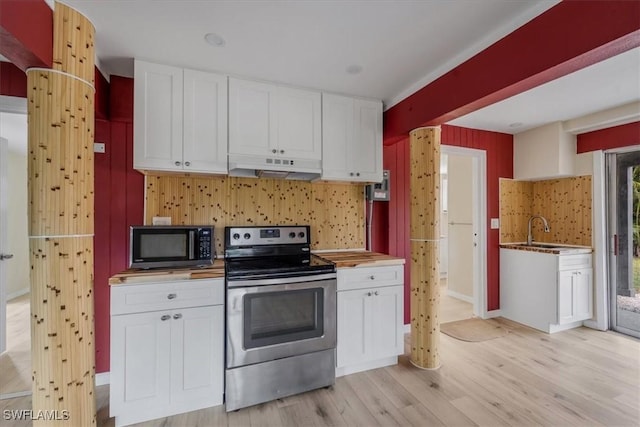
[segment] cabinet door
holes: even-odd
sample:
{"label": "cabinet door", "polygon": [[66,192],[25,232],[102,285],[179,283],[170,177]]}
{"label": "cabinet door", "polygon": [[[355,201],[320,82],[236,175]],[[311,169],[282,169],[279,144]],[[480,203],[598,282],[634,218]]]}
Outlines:
{"label": "cabinet door", "polygon": [[355,175],[353,170],[350,169],[351,164],[347,156],[349,146],[352,142],[354,137],[354,98],[328,94],[322,94],[322,179],[348,180]]}
{"label": "cabinet door", "polygon": [[574,305],[574,298],[573,300],[574,289],[575,271],[571,270],[559,271],[557,308],[557,324],[565,324],[573,321]]}
{"label": "cabinet door", "polygon": [[321,144],[321,93],[284,87],[277,87],[277,113],[275,118],[277,125],[277,141],[274,148],[276,148],[280,157],[287,159],[291,158],[300,159],[316,160],[320,161],[322,157]]}
{"label": "cabinet door", "polygon": [[584,320],[592,318],[593,293],[592,284],[592,269],[581,269],[575,271],[573,291],[573,304],[574,308],[573,319],[575,321]]}
{"label": "cabinet door", "polygon": [[190,70],[184,70],[183,161],[184,171],[219,173],[227,173],[227,80],[226,76]]}
{"label": "cabinet door", "polygon": [[337,293],[337,359],[336,363],[337,367],[342,367],[362,362],[368,360],[368,355],[371,337],[367,335],[371,329],[369,324],[370,320],[367,305],[370,301],[369,291],[365,290],[343,291]]}
{"label": "cabinet door", "polygon": [[276,87],[268,84],[229,78],[229,154],[266,156],[264,155],[273,155],[271,145],[276,140],[277,134],[275,115],[275,105]]}
{"label": "cabinet door", "polygon": [[171,324],[169,312],[165,311],[143,313],[115,316],[111,316],[111,327],[110,412],[111,416],[137,412],[157,408],[167,407],[170,400],[170,370]]}
{"label": "cabinet door", "polygon": [[134,168],[142,170],[182,170],[182,148],[183,74],[182,69],[163,65],[135,61],[134,96]]}
{"label": "cabinet door", "polygon": [[171,398],[172,406],[176,411],[197,409],[221,404],[223,393],[223,374],[224,364],[223,355],[224,343],[223,339],[224,331],[223,305],[175,310],[172,313],[171,327],[172,339],[171,390]]}
{"label": "cabinet door", "polygon": [[353,143],[349,146],[350,150],[349,158],[356,173],[356,179],[361,181],[376,182],[382,181],[382,103],[378,101],[359,100],[355,100],[355,133]]}
{"label": "cabinet door", "polygon": [[373,328],[372,329],[372,346],[370,358],[374,360],[382,358],[395,356],[404,353],[403,310],[403,286],[393,286],[373,289],[373,294],[370,298]]}

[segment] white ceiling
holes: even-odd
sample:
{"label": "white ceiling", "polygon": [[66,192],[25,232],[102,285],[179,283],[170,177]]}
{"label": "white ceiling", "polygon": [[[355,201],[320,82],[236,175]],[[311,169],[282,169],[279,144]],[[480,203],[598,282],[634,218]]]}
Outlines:
{"label": "white ceiling", "polygon": [[[89,18],[96,26],[96,49],[101,69],[108,74],[133,76],[133,58],[206,70],[347,94],[382,99],[387,107],[397,102],[495,42],[557,3],[557,0],[476,0],[329,0],[289,1],[255,0],[234,1],[154,0],[117,1],[111,0],[62,0]],[[213,47],[205,42],[204,35],[213,31],[226,39],[225,47]],[[364,70],[358,75],[347,74],[346,68],[358,64]]]}

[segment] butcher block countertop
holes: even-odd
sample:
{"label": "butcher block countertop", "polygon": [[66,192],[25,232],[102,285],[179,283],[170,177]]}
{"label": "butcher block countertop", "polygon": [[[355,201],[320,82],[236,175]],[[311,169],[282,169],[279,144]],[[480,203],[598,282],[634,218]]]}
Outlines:
{"label": "butcher block countertop", "polygon": [[390,265],[400,265],[405,263],[405,259],[375,252],[361,251],[338,251],[334,252],[324,252],[314,253],[318,256],[335,263],[337,268],[362,267],[366,267]]}
{"label": "butcher block countertop", "polygon": [[[133,284],[149,282],[177,281],[182,280],[201,279],[224,278],[224,259],[216,259],[212,267],[204,268],[164,269],[143,270],[139,269],[126,270],[109,278],[109,285],[114,285]],[[326,252],[314,253],[327,260],[335,263],[337,268],[367,267],[391,265],[400,265],[405,263],[405,259],[379,253],[359,250],[361,251],[346,251]]]}
{"label": "butcher block countertop", "polygon": [[167,269],[141,270],[143,269],[126,270],[110,278],[109,285],[117,285],[149,282],[172,281],[199,279],[203,279],[224,278],[224,260],[220,259],[216,259],[211,267],[203,268]]}

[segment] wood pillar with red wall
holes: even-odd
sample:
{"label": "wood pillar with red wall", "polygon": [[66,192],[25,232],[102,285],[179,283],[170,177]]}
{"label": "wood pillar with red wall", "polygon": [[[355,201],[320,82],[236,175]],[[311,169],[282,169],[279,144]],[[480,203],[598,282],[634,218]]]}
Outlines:
{"label": "wood pillar with red wall", "polygon": [[440,209],[440,127],[427,127],[413,130],[410,134],[410,204],[411,278],[411,362],[419,368],[436,369],[440,367],[439,344],[440,327],[439,322],[439,271]]}
{"label": "wood pillar with red wall", "polygon": [[56,2],[54,16],[53,69],[35,68],[27,70],[28,122],[29,229],[31,272],[32,405],[34,412],[46,411],[51,416],[34,419],[34,425],[65,425],[96,426],[93,279],[94,209],[94,175],[93,152],[94,130],[94,27],[83,15],[62,4]]}

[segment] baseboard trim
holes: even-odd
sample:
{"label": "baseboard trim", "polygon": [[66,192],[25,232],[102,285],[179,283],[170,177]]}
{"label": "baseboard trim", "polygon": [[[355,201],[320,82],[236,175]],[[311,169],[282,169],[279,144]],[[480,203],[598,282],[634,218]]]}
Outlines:
{"label": "baseboard trim", "polygon": [[29,293],[30,292],[30,288],[25,288],[11,293],[7,295],[6,300],[9,301],[13,299],[24,295]]}
{"label": "baseboard trim", "polygon": [[485,319],[499,317],[503,316],[502,315],[501,311],[499,308],[498,310],[494,310],[488,311],[487,310]]}
{"label": "baseboard trim", "polygon": [[473,304],[474,300],[472,296],[468,296],[452,290],[448,289],[447,291],[447,295],[454,298],[461,300],[468,303]]}
{"label": "baseboard trim", "polygon": [[98,386],[110,384],[110,373],[108,370],[107,372],[97,373],[95,376],[95,386]]}

